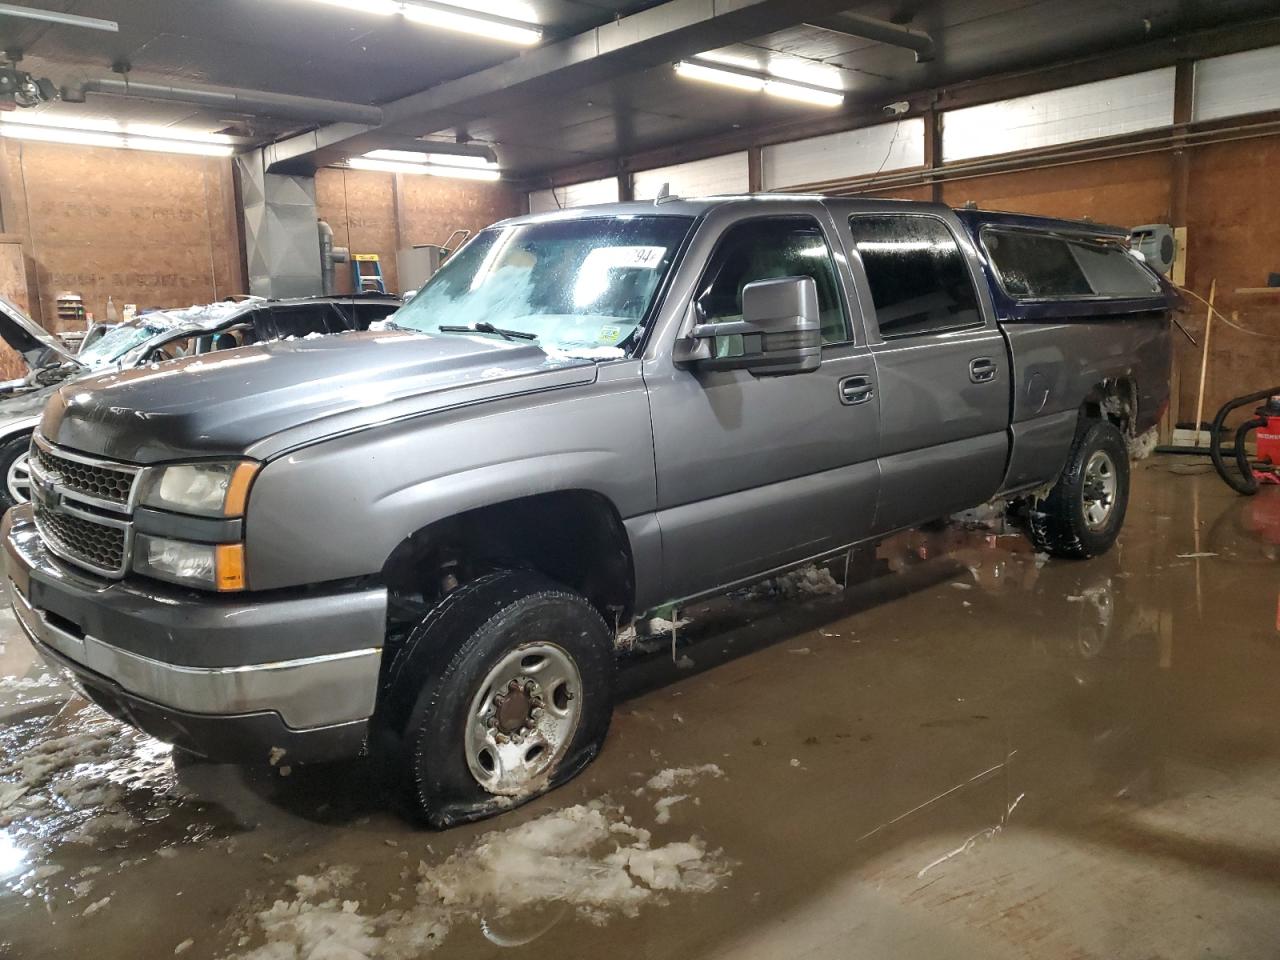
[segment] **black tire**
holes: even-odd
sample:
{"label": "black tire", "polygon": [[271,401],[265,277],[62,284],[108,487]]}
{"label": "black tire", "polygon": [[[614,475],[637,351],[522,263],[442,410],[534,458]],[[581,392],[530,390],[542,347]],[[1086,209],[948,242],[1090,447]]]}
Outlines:
{"label": "black tire", "polygon": [[0,448],[0,517],[11,508],[22,501],[17,499],[11,495],[7,480],[10,468],[18,458],[28,453],[31,442],[31,434],[25,434],[6,441]]}
{"label": "black tire", "polygon": [[[417,810],[430,826],[438,829],[491,816],[525,802],[573,778],[593,760],[602,747],[611,720],[616,664],[613,636],[598,613],[586,599],[536,573],[500,570],[460,586],[434,607],[410,633],[397,652],[388,671],[381,719],[398,741],[395,756]],[[582,690],[577,725],[561,758],[527,790],[515,795],[498,795],[487,791],[470,771],[465,748],[469,709],[489,671],[514,649],[532,640],[554,643],[570,657],[581,678]]]}
{"label": "black tire", "polygon": [[[1084,420],[1078,429],[1066,464],[1058,480],[1047,496],[1030,504],[1028,514],[1028,533],[1036,549],[1060,558],[1085,559],[1106,553],[1115,542],[1123,525],[1128,501],[1130,476],[1127,446],[1122,432],[1110,421]],[[1087,467],[1098,453],[1106,454],[1113,466],[1116,483],[1110,510],[1103,523],[1092,525],[1086,517],[1085,489]]]}

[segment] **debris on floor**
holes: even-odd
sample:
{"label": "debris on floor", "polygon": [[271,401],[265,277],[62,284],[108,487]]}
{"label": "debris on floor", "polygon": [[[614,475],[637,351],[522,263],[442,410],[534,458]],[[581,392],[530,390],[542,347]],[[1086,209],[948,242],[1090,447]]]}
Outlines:
{"label": "debris on floor", "polygon": [[810,564],[780,576],[763,581],[740,592],[741,595],[754,600],[763,600],[779,598],[792,599],[840,594],[844,588],[835,579],[828,568]]}

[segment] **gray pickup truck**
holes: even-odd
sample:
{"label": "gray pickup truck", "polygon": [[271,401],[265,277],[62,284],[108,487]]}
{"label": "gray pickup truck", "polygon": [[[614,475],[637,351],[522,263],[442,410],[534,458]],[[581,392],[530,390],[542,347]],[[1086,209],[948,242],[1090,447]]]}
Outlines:
{"label": "gray pickup truck", "polygon": [[295,763],[376,753],[396,760],[424,817],[437,827],[494,813],[570,779],[600,751],[610,721],[619,631],[644,611],[709,596],[976,505],[1006,501],[1039,547],[1058,557],[1090,557],[1111,547],[1125,518],[1130,445],[1155,425],[1167,402],[1171,297],[1158,276],[1125,248],[1123,230],[911,203],[772,196],[620,204],[508,220],[478,234],[388,324],[344,336],[266,344],[75,381],[51,398],[30,449],[32,503],[9,511],[4,530],[13,609],[35,646],[109,712],[183,749],[215,758]]}

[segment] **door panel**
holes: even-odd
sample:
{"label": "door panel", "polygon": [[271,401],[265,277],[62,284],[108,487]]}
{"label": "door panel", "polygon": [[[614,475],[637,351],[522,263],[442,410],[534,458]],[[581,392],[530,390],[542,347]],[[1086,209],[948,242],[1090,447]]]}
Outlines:
{"label": "door panel", "polygon": [[865,348],[848,346],[832,350],[815,373],[760,378],[744,371],[698,373],[678,369],[657,383],[648,376],[658,479],[658,518],[662,529],[667,591],[671,597],[688,596],[867,537],[876,508],[879,472],[876,462],[878,396],[853,406],[841,401],[841,381],[856,375],[874,383],[875,365]]}
{"label": "door panel", "polygon": [[874,362],[866,345],[853,342],[848,277],[837,269],[830,237],[831,222],[818,204],[787,204],[786,216],[742,216],[704,225],[690,257],[704,256],[707,267],[693,285],[688,322],[717,323],[741,318],[741,290],[749,282],[781,276],[812,275],[818,286],[823,322],[823,360],[818,370],[802,374],[760,377],[748,371],[704,371],[693,365],[673,366],[667,356],[646,364],[656,459],[658,520],[662,533],[666,593],[672,600],[707,592],[784,564],[838,548],[870,534],[878,490],[878,392]]}
{"label": "door panel", "polygon": [[868,329],[880,392],[880,461],[882,480],[874,531],[881,533],[924,522],[985,502],[999,490],[1009,451],[1010,370],[1005,341],[996,324],[984,280],[974,276],[972,251],[966,236],[935,214],[869,214],[848,218],[854,275],[865,282],[870,305]]}

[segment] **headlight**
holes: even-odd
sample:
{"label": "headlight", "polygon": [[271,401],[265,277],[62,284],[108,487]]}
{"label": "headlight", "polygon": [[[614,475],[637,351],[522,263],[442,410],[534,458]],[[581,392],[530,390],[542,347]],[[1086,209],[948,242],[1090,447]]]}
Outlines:
{"label": "headlight", "polygon": [[146,471],[139,500],[140,505],[189,514],[216,517],[233,517],[243,515],[250,485],[259,467],[257,463],[246,461],[183,464],[151,468]]}
{"label": "headlight", "polygon": [[203,544],[138,534],[135,538],[133,567],[137,572],[173,583],[209,590],[226,591],[244,590],[244,544]]}

